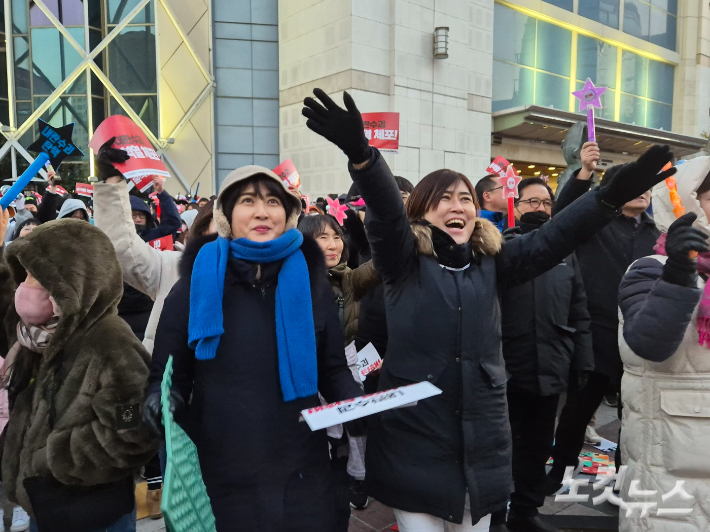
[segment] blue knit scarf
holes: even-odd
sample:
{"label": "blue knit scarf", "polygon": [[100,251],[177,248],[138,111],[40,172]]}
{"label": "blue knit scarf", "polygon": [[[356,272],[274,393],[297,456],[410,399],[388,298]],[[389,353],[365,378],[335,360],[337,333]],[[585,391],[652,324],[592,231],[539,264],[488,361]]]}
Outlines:
{"label": "blue knit scarf", "polygon": [[[262,264],[285,260],[279,272],[275,298],[275,310],[279,373],[282,392],[285,402],[317,394],[317,368],[316,345],[308,267],[300,247],[304,237],[297,229],[290,229],[277,239],[266,242],[256,242],[243,238],[231,240],[220,237],[202,247],[197,256],[192,273],[191,282],[188,342],[198,360],[209,360],[215,358],[220,339],[224,332],[223,313],[223,299],[226,268],[229,256],[258,264]],[[254,337],[255,342],[264,341]]]}

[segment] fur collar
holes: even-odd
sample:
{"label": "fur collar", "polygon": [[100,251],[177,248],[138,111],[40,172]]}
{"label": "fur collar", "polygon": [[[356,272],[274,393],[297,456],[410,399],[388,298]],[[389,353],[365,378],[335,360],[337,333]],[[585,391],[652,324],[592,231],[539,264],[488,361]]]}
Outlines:
{"label": "fur collar", "polygon": [[[500,231],[489,221],[481,218],[477,218],[471,240],[473,256],[493,256],[499,253],[501,249],[503,240]],[[414,236],[417,252],[422,255],[429,255],[436,256],[434,249],[431,230],[427,225],[413,224],[411,226]]]}
{"label": "fur collar", "polygon": [[[327,270],[323,253],[316,241],[311,237],[304,235],[304,239],[301,249],[308,266],[312,292],[326,279]],[[179,268],[181,277],[187,276],[191,276],[194,263],[201,248],[206,244],[217,239],[217,234],[199,236],[191,240],[186,247],[180,262]],[[313,298],[315,301],[315,294]]]}

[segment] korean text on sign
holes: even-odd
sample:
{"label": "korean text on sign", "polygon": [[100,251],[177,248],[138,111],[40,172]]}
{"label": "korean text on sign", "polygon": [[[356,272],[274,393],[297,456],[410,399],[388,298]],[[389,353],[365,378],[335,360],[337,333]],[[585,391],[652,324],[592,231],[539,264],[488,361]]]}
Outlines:
{"label": "korean text on sign", "polygon": [[382,151],[390,151],[394,152],[398,151],[399,145],[399,113],[363,113],[362,116],[365,133],[365,135],[369,142],[370,146],[377,148]]}

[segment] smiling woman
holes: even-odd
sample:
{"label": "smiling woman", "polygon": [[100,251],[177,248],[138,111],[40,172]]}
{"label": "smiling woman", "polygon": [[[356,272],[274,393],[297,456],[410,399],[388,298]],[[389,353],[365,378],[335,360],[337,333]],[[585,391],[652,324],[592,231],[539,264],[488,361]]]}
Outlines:
{"label": "smiling woman", "polygon": [[[332,532],[333,504],[326,432],[313,432],[299,420],[300,411],[319,405],[318,391],[329,403],[362,395],[346,363],[343,337],[323,261],[323,253],[313,239],[304,237],[295,227],[301,210],[301,201],[287,190],[279,177],[266,167],[248,166],[232,171],[224,180],[213,211],[218,235],[190,242],[183,261],[183,275],[166,300],[158,328],[152,362],[150,395],[158,394],[168,356],[174,356],[172,407],[184,415],[184,426],[197,448],[201,469],[219,530],[289,530],[295,532]],[[158,428],[161,423],[159,410],[150,415]],[[234,456],[249,456],[249,460],[234,460]]]}
{"label": "smiling woman", "polygon": [[463,531],[487,530],[491,512],[506,508],[511,482],[511,437],[506,398],[507,373],[501,351],[500,291],[525,283],[555,266],[581,243],[607,224],[622,205],[668,175],[660,171],[671,156],[666,148],[654,147],[634,165],[630,165],[605,189],[585,196],[540,229],[502,244],[500,232],[488,221],[477,218],[474,191],[466,177],[446,169],[428,175],[411,193],[407,217],[394,177],[378,150],[370,148],[364,134],[362,118],[350,94],[344,93],[345,110],[339,107],[323,90],[315,89],[314,94],[320,101],[306,97],[303,112],[309,128],[338,146],[348,156],[350,174],[367,206],[366,228],[376,268],[385,286],[388,336],[387,352],[379,382],[381,390],[428,380],[443,392],[413,407],[386,411],[369,423],[366,459],[368,494],[394,509],[401,532],[450,528]]}
{"label": "smiling woman", "polygon": [[463,244],[469,241],[473,232],[479,207],[473,185],[465,175],[451,170],[443,169],[429,174],[419,183],[410,196],[408,204],[408,216],[411,221],[425,220],[449,234],[457,244]]}

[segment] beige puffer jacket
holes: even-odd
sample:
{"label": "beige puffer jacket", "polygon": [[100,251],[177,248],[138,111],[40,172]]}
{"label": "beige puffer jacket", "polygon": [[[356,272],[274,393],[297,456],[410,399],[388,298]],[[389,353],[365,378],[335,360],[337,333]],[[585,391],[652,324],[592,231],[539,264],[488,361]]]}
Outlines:
{"label": "beige puffer jacket", "polygon": [[[621,440],[622,463],[628,467],[620,497],[626,502],[658,501],[658,508],[692,508],[692,514],[684,516],[660,516],[652,509],[649,516],[641,518],[639,508],[627,519],[624,509],[620,511],[620,532],[690,532],[710,530],[710,348],[698,344],[697,311],[698,291],[658,280],[667,257],[655,255],[638,261],[629,270],[621,285],[620,304],[630,325],[624,334],[624,316],[620,310],[619,348],[624,367],[621,396],[623,405]],[[710,157],[700,157],[679,165],[676,177],[679,194],[687,212],[696,212],[698,217],[694,225],[710,234],[710,225],[696,197],[695,191],[710,172]],[[693,312],[681,341],[682,330],[676,333],[681,345],[666,360],[655,362],[637,356],[626,341],[636,346],[646,345],[646,358],[662,350],[663,341],[672,337],[668,315],[676,305],[682,305],[684,320]],[[668,188],[662,183],[654,187],[652,200],[655,222],[664,234],[675,220]],[[658,339],[653,338],[654,333],[631,326],[636,318],[626,304],[635,297],[637,314],[646,313],[646,323],[657,328]],[[696,500],[684,501],[679,495],[662,502],[661,496],[673,490],[678,481],[684,481],[684,490]],[[656,497],[642,498],[629,496],[631,481],[638,481],[638,489],[659,491]],[[702,292],[705,282],[699,277],[698,286]],[[641,289],[643,282],[651,289],[648,293]]]}

